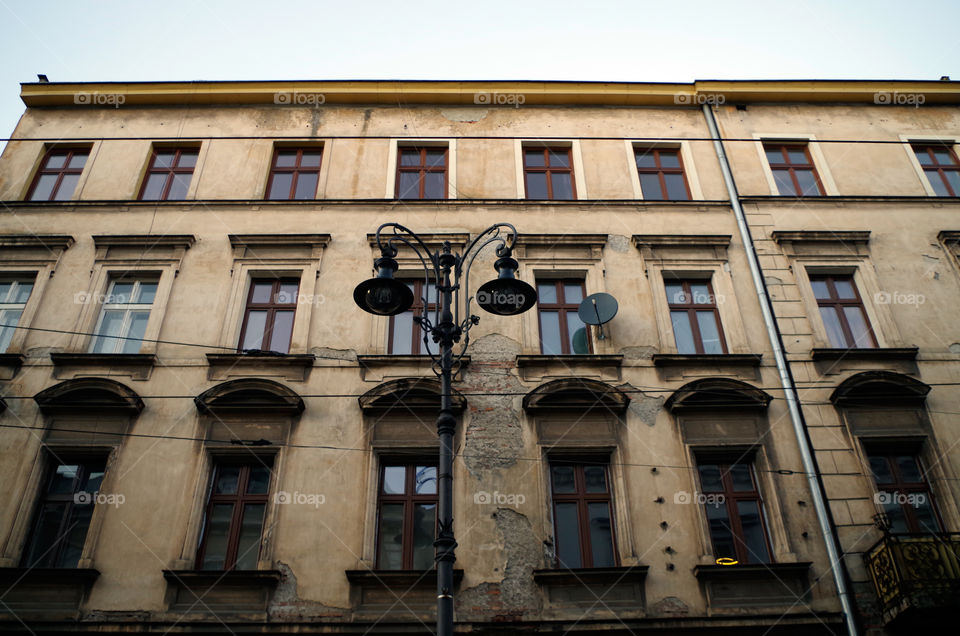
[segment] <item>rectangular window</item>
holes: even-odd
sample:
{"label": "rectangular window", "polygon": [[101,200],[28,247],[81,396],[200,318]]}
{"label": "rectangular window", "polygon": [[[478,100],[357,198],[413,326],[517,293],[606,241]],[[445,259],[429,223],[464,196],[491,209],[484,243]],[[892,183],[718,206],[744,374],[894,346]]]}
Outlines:
{"label": "rectangular window", "polygon": [[37,510],[32,533],[29,537],[23,560],[24,567],[37,568],[76,568],[80,559],[93,512],[97,495],[105,473],[105,461],[93,459],[63,462],[55,461],[48,474]]}
{"label": "rectangular window", "polygon": [[147,173],[144,179],[139,198],[141,200],[185,200],[199,152],[196,148],[175,149],[171,148],[154,148]]}
{"label": "rectangular window", "polygon": [[584,284],[582,280],[556,280],[538,281],[537,285],[540,332],[541,352],[546,355],[577,354],[591,354],[591,343],[587,327],[578,316],[578,308],[584,297]]}
{"label": "rectangular window", "polygon": [[34,283],[33,279],[21,279],[0,279],[0,353],[6,352],[23,312],[32,291]]}
{"label": "rectangular window", "polygon": [[786,143],[763,143],[766,156],[780,195],[789,196],[823,196],[824,191],[815,167],[809,153],[808,144]]}
{"label": "rectangular window", "polygon": [[770,563],[769,543],[763,513],[763,507],[752,464],[744,462],[728,463],[697,461],[701,490],[699,498],[705,509],[715,559],[732,559],[740,563]]}
{"label": "rectangular window", "polygon": [[448,149],[444,147],[398,147],[396,187],[396,198],[401,199],[446,199],[448,190],[447,177]]}
{"label": "rectangular window", "polygon": [[727,352],[721,323],[715,297],[710,282],[705,280],[672,280],[664,282],[668,301],[670,316],[678,353],[683,354],[722,354]]}
{"label": "rectangular window", "polygon": [[256,279],[252,280],[248,294],[240,338],[239,351],[262,350],[283,353],[289,352],[299,291],[299,279],[293,278],[281,279]]}
{"label": "rectangular window", "polygon": [[310,200],[316,198],[322,154],[322,150],[318,148],[278,148],[274,154],[267,190],[267,200]]}
{"label": "rectangular window", "polygon": [[837,348],[874,348],[877,344],[852,276],[847,275],[811,277],[810,281],[831,346]]}
{"label": "rectangular window", "polygon": [[615,567],[618,563],[615,544],[612,506],[607,465],[603,463],[569,463],[554,460],[550,462],[552,498],[557,566],[563,568]]}
{"label": "rectangular window", "polygon": [[[424,283],[421,279],[414,281],[406,281],[407,286],[413,291],[414,297],[413,305],[406,312],[390,317],[388,339],[388,354],[403,354],[426,355],[427,352],[423,343],[423,333],[418,323],[414,322],[414,317],[424,315]],[[431,282],[426,286],[427,312],[436,311],[436,286]]]}
{"label": "rectangular window", "polygon": [[71,200],[89,154],[89,148],[53,149],[48,151],[36,176],[27,196],[27,200],[34,201],[62,201]]}
{"label": "rectangular window", "polygon": [[877,451],[868,453],[871,471],[878,490],[877,500],[883,507],[890,525],[890,531],[896,533],[939,533],[942,528],[934,505],[930,488],[918,457],[914,453]]}
{"label": "rectangular window", "polygon": [[381,466],[378,508],[377,568],[388,570],[426,570],[433,568],[435,551],[433,545],[436,533],[438,493],[436,464],[428,462],[388,462]]}
{"label": "rectangular window", "polygon": [[256,570],[260,550],[263,524],[267,506],[271,470],[268,464],[262,462],[250,463],[235,463],[223,461],[215,465],[205,517],[204,526],[197,561],[197,568],[203,570]]}
{"label": "rectangular window", "polygon": [[684,173],[680,149],[636,148],[635,153],[636,165],[638,170],[642,194],[645,200],[690,200],[689,188]]}
{"label": "rectangular window", "polygon": [[111,281],[95,329],[95,334],[90,347],[90,353],[121,354],[139,353],[157,290],[158,282],[154,279],[119,278]]}
{"label": "rectangular window", "polygon": [[952,148],[946,145],[914,145],[913,149],[920,164],[930,184],[937,196],[954,197],[960,196],[960,162]]}
{"label": "rectangular window", "polygon": [[523,151],[526,199],[535,200],[572,200],[576,198],[572,162],[572,153],[570,148],[542,148],[524,147]]}

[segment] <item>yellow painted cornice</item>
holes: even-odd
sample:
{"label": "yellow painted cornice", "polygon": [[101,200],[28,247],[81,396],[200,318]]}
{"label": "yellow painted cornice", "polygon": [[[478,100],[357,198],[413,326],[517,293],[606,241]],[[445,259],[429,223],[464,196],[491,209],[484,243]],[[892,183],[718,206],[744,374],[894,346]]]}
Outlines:
{"label": "yellow painted cornice", "polygon": [[301,103],[410,105],[415,104],[482,105],[488,97],[500,105],[511,106],[521,99],[523,105],[688,106],[704,103],[854,103],[877,104],[877,94],[923,95],[923,104],[960,104],[960,81],[777,80],[747,81],[700,80],[693,83],[542,82],[527,81],[241,81],[62,83],[21,83],[21,98],[28,107],[49,106],[85,106],[91,103],[89,95],[122,96],[124,105],[219,105],[283,103],[286,95]]}

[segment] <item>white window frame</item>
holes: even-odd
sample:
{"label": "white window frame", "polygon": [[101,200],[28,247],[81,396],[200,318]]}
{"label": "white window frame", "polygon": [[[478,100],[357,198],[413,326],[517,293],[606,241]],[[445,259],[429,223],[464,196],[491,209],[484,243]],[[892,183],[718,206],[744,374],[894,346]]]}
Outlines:
{"label": "white window frame", "polygon": [[[7,297],[15,297],[17,288],[29,280],[31,288],[29,294],[23,303],[6,302],[6,298],[0,298],[0,325],[10,324],[10,327],[0,326],[0,354],[6,353],[12,343],[18,327],[23,320],[27,305],[36,291],[36,277],[28,275],[18,276],[7,276],[0,274],[0,282],[12,284]],[[8,320],[6,312],[19,310],[20,314],[15,322]],[[9,331],[10,336],[7,345],[3,345],[4,336]]]}
{"label": "white window frame", "polygon": [[[146,274],[141,276],[121,276],[111,277],[104,300],[100,305],[99,314],[89,346],[89,353],[113,354],[128,353],[124,350],[127,344],[134,341],[124,338],[129,338],[132,316],[134,312],[148,311],[147,324],[144,329],[144,337],[135,353],[140,353],[149,330],[152,311],[159,289],[159,276]],[[113,291],[117,283],[129,282],[132,280],[134,284],[130,299],[139,297],[143,283],[156,283],[157,289],[154,293],[154,300],[149,304],[129,302],[125,303],[112,303]],[[107,311],[124,310],[124,316],[119,337],[105,335],[100,332]],[[95,347],[101,339],[117,339],[117,344],[112,351],[94,352]]]}

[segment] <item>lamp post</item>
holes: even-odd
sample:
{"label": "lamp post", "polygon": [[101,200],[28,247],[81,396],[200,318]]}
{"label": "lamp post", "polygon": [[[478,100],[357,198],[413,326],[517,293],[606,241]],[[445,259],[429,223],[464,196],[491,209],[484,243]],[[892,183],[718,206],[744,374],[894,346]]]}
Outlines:
{"label": "lamp post", "polygon": [[[449,242],[444,242],[439,250],[432,251],[416,233],[397,223],[385,223],[378,228],[376,236],[381,256],[373,262],[378,276],[361,283],[354,289],[354,300],[361,309],[380,316],[394,316],[408,310],[413,302],[413,294],[406,284],[393,277],[398,268],[396,243],[404,244],[416,253],[423,267],[424,279],[423,315],[413,318],[422,329],[424,346],[434,362],[433,370],[441,380],[441,407],[437,419],[437,431],[439,439],[437,536],[434,543],[437,568],[437,636],[453,636],[453,568],[456,546],[452,515],[452,480],[453,442],[456,420],[452,410],[451,395],[452,370],[468,349],[470,329],[479,322],[479,317],[470,313],[469,279],[471,267],[477,255],[488,245],[497,243],[495,268],[500,276],[480,286],[476,298],[480,308],[498,315],[517,315],[530,309],[536,303],[536,292],[530,285],[513,277],[519,263],[511,257],[517,238],[516,228],[506,223],[494,224],[475,237],[461,254],[453,254]],[[463,337],[463,345],[455,358],[453,348]],[[429,310],[432,281],[434,310]],[[437,353],[430,347],[431,340],[439,347]]]}

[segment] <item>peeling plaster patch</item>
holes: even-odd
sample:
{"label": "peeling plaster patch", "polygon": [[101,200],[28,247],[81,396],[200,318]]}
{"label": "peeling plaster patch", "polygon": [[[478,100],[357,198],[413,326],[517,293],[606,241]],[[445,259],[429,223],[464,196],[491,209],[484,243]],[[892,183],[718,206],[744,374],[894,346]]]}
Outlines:
{"label": "peeling plaster patch", "polygon": [[611,234],[608,237],[608,242],[607,244],[611,250],[621,253],[625,253],[629,251],[630,247],[630,240],[627,236]]}
{"label": "peeling plaster patch", "polygon": [[440,111],[443,116],[450,121],[469,123],[473,123],[485,119],[490,109],[483,108],[467,107],[461,108],[442,108]]}
{"label": "peeling plaster patch", "polygon": [[286,563],[278,562],[276,567],[281,573],[281,578],[272,597],[268,612],[271,620],[279,619],[286,620],[301,620],[309,618],[339,618],[349,615],[350,609],[328,606],[314,601],[302,600],[297,596],[297,580],[292,570]]}
{"label": "peeling plaster patch", "polygon": [[645,346],[646,347],[637,346],[635,347],[625,347],[620,349],[619,353],[623,355],[625,360],[650,360],[654,354],[658,353],[658,351],[655,347]]}
{"label": "peeling plaster patch", "polygon": [[355,351],[351,349],[342,350],[325,347],[315,347],[310,349],[310,353],[322,359],[331,359],[348,361],[353,362],[357,362],[357,355]]}
{"label": "peeling plaster patch", "polygon": [[658,415],[665,401],[665,396],[660,395],[655,397],[646,395],[640,392],[630,384],[623,384],[617,388],[626,391],[631,400],[628,407],[629,411],[643,422],[649,426],[654,426]]}
{"label": "peeling plaster patch", "polygon": [[960,354],[960,343],[952,343],[949,347],[950,352],[956,354]]}

